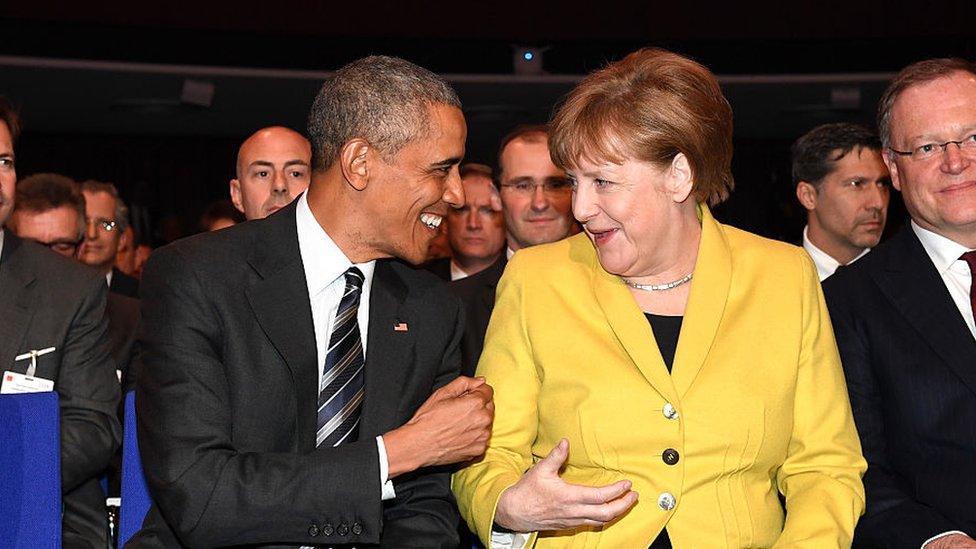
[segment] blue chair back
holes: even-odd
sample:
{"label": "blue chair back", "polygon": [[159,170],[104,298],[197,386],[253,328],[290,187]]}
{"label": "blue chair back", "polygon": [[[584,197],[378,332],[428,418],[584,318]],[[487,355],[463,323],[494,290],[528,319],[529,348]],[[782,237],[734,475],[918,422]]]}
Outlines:
{"label": "blue chair back", "polygon": [[59,412],[57,392],[40,393],[0,395],[0,547],[13,549],[28,548],[61,548],[62,516]]}
{"label": "blue chair back", "polygon": [[135,393],[131,391],[125,395],[124,412],[123,441],[120,522],[119,527],[118,544],[120,548],[140,529],[151,506],[152,501],[144,475],[138,446],[135,403]]}

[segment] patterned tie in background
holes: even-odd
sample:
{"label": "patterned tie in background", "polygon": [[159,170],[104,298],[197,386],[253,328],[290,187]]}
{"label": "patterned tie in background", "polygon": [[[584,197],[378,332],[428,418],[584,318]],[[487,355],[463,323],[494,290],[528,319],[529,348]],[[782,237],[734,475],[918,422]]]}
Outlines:
{"label": "patterned tie in background", "polygon": [[345,290],[340,302],[330,337],[320,388],[318,403],[316,447],[331,447],[357,440],[358,429],[364,394],[364,362],[362,341],[357,319],[364,276],[358,268],[352,267],[345,272]]}

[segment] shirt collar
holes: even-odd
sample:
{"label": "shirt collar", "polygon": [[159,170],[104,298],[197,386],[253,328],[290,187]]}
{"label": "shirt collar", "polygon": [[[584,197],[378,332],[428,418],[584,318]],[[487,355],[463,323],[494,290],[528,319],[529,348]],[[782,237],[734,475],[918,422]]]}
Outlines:
{"label": "shirt collar", "polygon": [[[353,264],[316,220],[307,202],[307,193],[303,193],[299,198],[296,211],[296,218],[299,247],[306,278],[309,296],[314,297],[344,274]],[[375,265],[375,260],[355,265],[362,271],[367,285],[371,281]]]}
{"label": "shirt collar", "polygon": [[4,242],[4,235],[5,233],[3,227],[0,227],[0,258],[2,258],[2,254]]}
{"label": "shirt collar", "polygon": [[915,233],[940,275],[944,274],[950,267],[955,262],[961,258],[959,257],[970,249],[946,237],[921,227],[913,219],[910,226]]}
{"label": "shirt collar", "polygon": [[[802,245],[814,261],[815,265],[822,280],[827,277],[832,275],[842,264],[827,253],[812,243],[808,236],[808,226],[805,226],[803,232],[803,241]],[[846,265],[852,264],[866,255],[872,248],[866,248]]]}

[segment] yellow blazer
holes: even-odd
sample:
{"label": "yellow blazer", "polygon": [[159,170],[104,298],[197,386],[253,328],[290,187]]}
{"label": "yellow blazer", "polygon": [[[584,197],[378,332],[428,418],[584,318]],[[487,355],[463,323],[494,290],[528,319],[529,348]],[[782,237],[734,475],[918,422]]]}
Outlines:
{"label": "yellow blazer", "polygon": [[[602,528],[543,533],[529,540],[538,547],[646,548],[665,526],[676,548],[757,547],[850,547],[856,521],[865,508],[861,477],[865,469],[836,345],[814,265],[802,249],[716,223],[705,206],[700,206],[703,233],[671,375],[667,372],[648,322],[620,278],[604,271],[586,234],[517,252],[509,263],[500,284],[478,371],[494,388],[496,410],[492,437],[485,458],[454,475],[453,486],[463,518],[487,544],[499,495],[565,436],[571,445],[562,479],[570,483],[601,485],[629,478],[640,500],[623,518]],[[668,448],[679,453],[673,466],[662,459]],[[786,496],[785,516],[777,494]]]}

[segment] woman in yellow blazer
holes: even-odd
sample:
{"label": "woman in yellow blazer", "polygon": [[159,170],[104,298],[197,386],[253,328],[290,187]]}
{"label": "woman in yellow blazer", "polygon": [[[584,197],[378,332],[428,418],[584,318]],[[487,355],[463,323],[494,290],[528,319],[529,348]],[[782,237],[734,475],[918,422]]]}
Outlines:
{"label": "woman in yellow blazer", "polygon": [[567,240],[520,251],[512,258],[501,281],[478,372],[495,388],[495,421],[486,456],[454,475],[454,490],[464,519],[487,545],[507,547],[849,547],[855,523],[865,507],[861,476],[865,470],[834,338],[813,264],[802,250],[717,223],[707,207],[723,200],[731,189],[731,112],[711,72],[695,62],[661,50],[642,50],[587,77],[567,98],[551,122],[550,151],[574,182],[573,210],[586,231]]}

